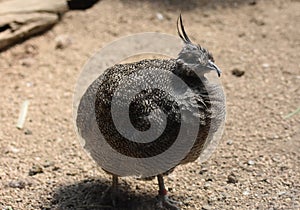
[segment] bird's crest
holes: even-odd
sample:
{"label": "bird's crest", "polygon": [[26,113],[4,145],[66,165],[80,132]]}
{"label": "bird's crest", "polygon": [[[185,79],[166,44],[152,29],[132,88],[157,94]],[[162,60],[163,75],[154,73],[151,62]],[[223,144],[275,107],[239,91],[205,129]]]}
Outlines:
{"label": "bird's crest", "polygon": [[214,62],[214,59],[211,53],[206,49],[201,46],[202,45],[192,43],[192,42],[188,36],[185,31],[181,14],[180,14],[177,20],[177,31],[179,36],[183,41],[186,45],[193,46],[192,49],[194,49],[194,47],[196,47],[196,49],[202,52],[207,55],[210,60]]}
{"label": "bird's crest", "polygon": [[177,29],[179,37],[185,42],[183,43],[189,44],[187,43],[191,43],[191,41],[187,35],[185,31],[183,23],[181,13],[177,20]]}

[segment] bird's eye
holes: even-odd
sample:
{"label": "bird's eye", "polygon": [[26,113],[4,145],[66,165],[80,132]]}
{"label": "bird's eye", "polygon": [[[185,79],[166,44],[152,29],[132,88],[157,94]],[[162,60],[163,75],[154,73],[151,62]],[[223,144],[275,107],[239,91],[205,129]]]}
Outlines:
{"label": "bird's eye", "polygon": [[212,60],[210,61],[214,62],[214,59],[211,53],[209,53],[208,56],[209,60]]}

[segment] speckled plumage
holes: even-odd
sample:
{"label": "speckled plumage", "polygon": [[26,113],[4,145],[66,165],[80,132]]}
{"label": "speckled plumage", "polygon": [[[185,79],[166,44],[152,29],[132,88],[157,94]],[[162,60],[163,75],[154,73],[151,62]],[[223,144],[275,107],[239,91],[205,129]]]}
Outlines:
{"label": "speckled plumage", "polygon": [[[197,104],[191,104],[199,108],[199,117],[200,121],[198,137],[188,155],[179,163],[182,164],[194,161],[198,158],[204,145],[210,141],[208,137],[209,130],[211,126],[212,117],[214,117],[217,122],[221,123],[223,119],[217,117],[222,117],[225,109],[223,101],[218,101],[220,92],[217,85],[210,84],[204,77],[200,79],[195,73],[192,73],[174,59],[164,60],[152,59],[154,60],[143,60],[138,62],[126,64],[118,64],[106,70],[105,73],[98,78],[99,86],[97,91],[95,104],[96,110],[96,117],[98,125],[102,133],[113,148],[125,155],[139,158],[152,156],[163,151],[164,147],[168,148],[176,138],[180,127],[180,118],[179,107],[173,97],[162,91],[156,90],[146,90],[137,95],[131,105],[130,113],[131,121],[135,128],[141,131],[149,129],[150,125],[146,118],[153,110],[159,107],[168,115],[168,123],[164,132],[155,142],[151,142],[147,144],[141,144],[129,141],[121,135],[116,130],[110,113],[111,109],[111,103],[113,95],[123,77],[131,75],[145,69],[149,71],[156,69],[161,69],[165,71],[169,71],[175,74],[179,77],[196,93],[197,99]],[[212,104],[214,104],[215,113],[221,112],[218,115],[212,116]],[[219,125],[216,123],[214,130],[216,131]],[[208,96],[207,88],[209,88],[211,94]],[[160,75],[157,75],[157,80],[160,80]],[[121,96],[126,99],[126,95]],[[145,83],[152,81],[144,81]],[[166,81],[159,81],[163,83]]]}

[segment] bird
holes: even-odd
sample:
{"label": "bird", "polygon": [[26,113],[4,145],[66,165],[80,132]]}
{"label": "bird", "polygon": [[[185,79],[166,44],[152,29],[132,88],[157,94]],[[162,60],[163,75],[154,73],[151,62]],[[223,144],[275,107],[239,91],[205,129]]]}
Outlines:
{"label": "bird", "polygon": [[[195,121],[189,119],[192,118],[198,122],[196,135],[187,153],[172,167],[153,176],[143,177],[145,180],[157,177],[158,185],[158,206],[164,209],[170,209],[179,210],[177,202],[171,200],[168,196],[164,181],[164,177],[171,173],[178,166],[196,161],[203,152],[212,141],[215,135],[221,127],[224,122],[226,113],[225,108],[225,99],[223,89],[217,84],[210,81],[206,75],[212,73],[220,77],[222,72],[216,64],[212,54],[206,49],[198,44],[192,42],[185,31],[181,14],[180,14],[177,20],[177,31],[180,38],[183,42],[183,46],[177,58],[161,59],[146,59],[131,63],[117,64],[105,70],[103,74],[98,77],[88,89],[85,94],[87,98],[91,98],[91,90],[94,94],[92,99],[91,99],[98,128],[108,144],[116,151],[121,154],[134,158],[139,158],[143,159],[156,156],[170,148],[178,136],[182,125],[185,123],[189,126],[194,126]],[[130,121],[134,128],[140,132],[144,132],[164,122],[161,118],[162,111],[166,117],[166,123],[163,131],[155,141],[147,142],[130,141],[129,137],[136,138],[140,137],[134,133],[127,131],[127,137],[122,134],[115,124],[112,112],[115,94],[120,88],[120,83],[124,83],[128,82],[128,77],[132,79],[134,84],[140,77],[141,72],[148,74],[155,72],[155,81],[169,86],[167,89],[172,89],[175,96],[162,89],[151,87],[151,84],[130,98],[131,89],[125,89],[121,87],[122,94],[117,95],[120,99],[117,105],[123,106],[122,101],[131,100],[128,109]],[[81,101],[78,110],[78,114],[76,123],[80,134],[87,126],[82,126],[87,118],[85,115],[86,111]],[[118,190],[118,183],[119,175],[105,169],[103,170],[112,175],[112,184],[110,188],[113,203],[115,206],[115,195]],[[164,74],[169,75],[173,75],[181,80],[187,86],[181,86],[169,76],[161,76]],[[137,82],[144,84],[154,82],[152,79],[146,79]],[[122,125],[122,116],[117,119]],[[166,81],[169,79],[173,81]]]}

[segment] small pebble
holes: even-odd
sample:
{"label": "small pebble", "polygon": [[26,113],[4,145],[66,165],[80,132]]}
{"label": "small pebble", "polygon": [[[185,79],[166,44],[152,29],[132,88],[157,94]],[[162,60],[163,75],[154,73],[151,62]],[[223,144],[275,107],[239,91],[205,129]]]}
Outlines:
{"label": "small pebble", "polygon": [[24,181],[20,180],[16,180],[14,181],[10,181],[8,184],[9,187],[13,188],[17,188],[21,189],[25,188],[26,183]]}
{"label": "small pebble", "polygon": [[204,205],[203,207],[202,205],[202,210],[211,210],[213,208],[209,205]]}
{"label": "small pebble", "polygon": [[156,16],[158,20],[163,20],[164,18],[164,16],[160,13],[156,13]]}
{"label": "small pebble", "polygon": [[61,167],[55,166],[52,168],[52,171],[58,171],[60,168]]}
{"label": "small pebble", "polygon": [[232,70],[232,75],[237,76],[235,77],[240,77],[244,75],[245,73],[245,71],[244,71],[236,68]]}
{"label": "small pebble", "polygon": [[17,202],[22,202],[24,200],[22,198],[18,198],[14,200]]}
{"label": "small pebble", "polygon": [[221,193],[220,198],[222,200],[224,200],[228,197],[227,194],[223,193]]}
{"label": "small pebble", "polygon": [[270,184],[271,184],[270,180],[266,179],[268,178],[263,178],[265,179],[262,179],[262,181],[267,183]]}
{"label": "small pebble", "polygon": [[63,141],[63,139],[58,137],[59,138],[55,139],[57,143],[59,143]]}
{"label": "small pebble", "polygon": [[51,210],[53,208],[50,206],[43,206],[42,209],[45,210]]}
{"label": "small pebble", "polygon": [[208,171],[208,169],[206,168],[202,168],[199,173],[200,174],[202,175]]}
{"label": "small pebble", "polygon": [[289,169],[289,167],[287,166],[281,166],[280,169],[282,171]]}
{"label": "small pebble", "polygon": [[25,53],[29,55],[34,55],[38,54],[38,47],[36,45],[26,44],[24,47]]}
{"label": "small pebble", "polygon": [[284,191],[279,192],[277,193],[279,197],[280,196],[285,195],[287,193]]}
{"label": "small pebble", "polygon": [[204,180],[207,182],[212,182],[214,180],[210,177],[209,177]]}
{"label": "small pebble", "polygon": [[262,19],[252,18],[251,17],[250,22],[252,22],[259,26],[264,26],[266,24]]}
{"label": "small pebble", "polygon": [[271,157],[272,161],[279,163],[281,162],[280,159],[281,158],[275,157]]}
{"label": "small pebble", "polygon": [[246,163],[248,163],[248,165],[254,165],[256,163],[252,160],[250,160]]}
{"label": "small pebble", "polygon": [[47,168],[51,166],[54,166],[56,164],[52,161],[46,160],[44,164],[43,163],[43,167]]}
{"label": "small pebble", "polygon": [[288,197],[288,198],[285,199],[286,202],[291,202],[292,199]]}
{"label": "small pebble", "polygon": [[10,153],[10,152],[15,154],[20,152],[20,149],[17,148],[12,146],[8,146],[6,151],[4,152],[6,153]]}
{"label": "small pebble", "polygon": [[266,63],[262,64],[262,67],[265,68],[269,68],[270,66],[270,64]]}
{"label": "small pebble", "polygon": [[250,194],[249,191],[243,191],[243,195],[249,195]]}
{"label": "small pebble", "polygon": [[238,34],[238,37],[243,37],[247,34],[244,32],[242,32]]}
{"label": "small pebble", "polygon": [[20,64],[23,66],[28,67],[32,66],[34,64],[35,60],[31,58],[25,58],[21,60],[20,59]]}
{"label": "small pebble", "polygon": [[75,172],[67,172],[66,175],[69,176],[76,176],[78,174]]}
{"label": "small pebble", "polygon": [[60,35],[56,37],[55,40],[56,46],[55,44],[56,49],[64,49],[68,47],[70,44],[71,46],[72,41],[70,37],[71,36],[65,35]]}
{"label": "small pebble", "polygon": [[31,82],[26,82],[26,87],[32,87],[33,85],[33,83]]}
{"label": "small pebble", "polygon": [[42,167],[35,165],[29,170],[29,176],[33,176],[40,173],[43,173],[43,171]]}
{"label": "small pebble", "polygon": [[212,195],[212,197],[211,195],[208,199],[208,203],[212,204],[213,203],[219,199],[217,197]]}
{"label": "small pebble", "polygon": [[227,145],[232,145],[233,143],[233,141],[232,140],[228,140],[227,143]]}
{"label": "small pebble", "polygon": [[210,185],[209,183],[205,183],[203,187],[205,190],[209,189]]}
{"label": "small pebble", "polygon": [[227,183],[231,183],[234,184],[238,182],[238,180],[235,174],[234,173],[230,173],[232,174],[228,175],[227,180],[228,178]]}
{"label": "small pebble", "polygon": [[32,135],[32,131],[28,129],[27,128],[24,132],[25,135]]}

